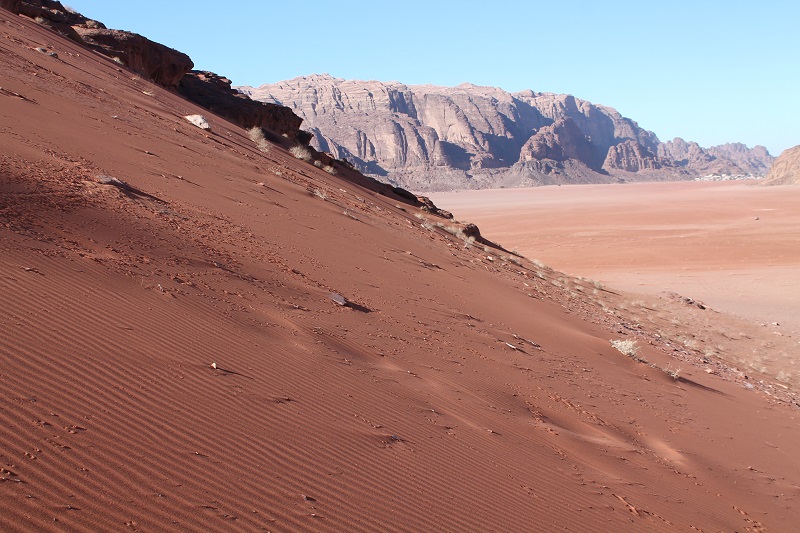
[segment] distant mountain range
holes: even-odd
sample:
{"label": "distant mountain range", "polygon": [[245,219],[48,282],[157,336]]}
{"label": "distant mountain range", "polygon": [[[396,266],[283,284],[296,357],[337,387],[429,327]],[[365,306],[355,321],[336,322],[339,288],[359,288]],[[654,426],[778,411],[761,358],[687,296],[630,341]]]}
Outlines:
{"label": "distant mountain range", "polygon": [[800,144],[783,152],[777,158],[771,168],[769,173],[763,183],[765,185],[787,185],[800,184]]}
{"label": "distant mountain range", "polygon": [[462,188],[511,187],[547,184],[689,179],[707,175],[766,175],[774,159],[763,145],[751,149],[738,143],[706,148],[679,138],[661,143],[656,135],[607,106],[597,105],[570,95],[525,91],[511,94],[498,88],[462,84],[456,87],[410,86],[395,82],[345,80],[327,75],[313,75],[258,87],[237,87],[240,92],[260,101],[287,106],[303,120],[303,128],[314,134],[311,145],[340,159],[346,159],[363,172],[416,191],[448,190]]}

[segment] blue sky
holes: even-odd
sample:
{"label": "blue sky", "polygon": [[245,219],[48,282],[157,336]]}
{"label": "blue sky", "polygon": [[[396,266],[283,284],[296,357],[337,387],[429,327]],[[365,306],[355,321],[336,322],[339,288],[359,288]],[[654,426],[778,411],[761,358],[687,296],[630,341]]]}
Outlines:
{"label": "blue sky", "polygon": [[64,0],[65,4],[113,28],[136,32],[188,54],[199,68],[227,76],[237,85],[257,85],[315,73],[328,73],[337,77],[453,86],[465,82],[500,87],[511,92],[525,89],[571,94],[594,103],[611,106],[667,141],[677,136],[708,146],[731,142],[766,145],[773,155],[800,143],[800,109],[797,98],[800,86],[800,3],[793,0],[644,2],[640,1],[534,1],[410,0],[391,2],[354,0],[258,1],[245,2],[138,0]]}

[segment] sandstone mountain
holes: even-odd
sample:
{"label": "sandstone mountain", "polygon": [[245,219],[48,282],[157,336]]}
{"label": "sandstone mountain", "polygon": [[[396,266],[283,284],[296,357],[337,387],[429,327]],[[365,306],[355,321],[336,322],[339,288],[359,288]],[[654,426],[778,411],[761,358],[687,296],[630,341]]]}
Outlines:
{"label": "sandstone mountain", "polygon": [[786,150],[776,159],[763,183],[765,185],[779,185],[800,184],[800,145]]}
{"label": "sandstone mountain", "polygon": [[705,149],[679,138],[663,143],[652,133],[610,107],[596,105],[570,95],[525,91],[512,94],[497,88],[463,84],[456,87],[410,86],[395,82],[345,80],[326,75],[313,75],[258,87],[238,87],[241,92],[256,100],[287,106],[303,119],[305,128],[314,134],[313,147],[350,161],[366,173],[385,177],[395,184],[417,190],[437,190],[564,183],[609,182],[620,180],[688,179],[709,174],[766,174],[774,158],[760,145],[752,149],[737,143]]}

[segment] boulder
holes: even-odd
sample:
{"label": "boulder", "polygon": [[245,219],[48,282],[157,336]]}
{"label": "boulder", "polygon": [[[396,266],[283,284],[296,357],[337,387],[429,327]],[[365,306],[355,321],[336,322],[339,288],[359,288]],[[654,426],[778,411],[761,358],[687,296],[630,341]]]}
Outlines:
{"label": "boulder", "polygon": [[195,115],[188,115],[184,117],[187,121],[199,128],[205,130],[210,130],[211,128],[206,118],[201,115],[193,114]]}
{"label": "boulder", "polygon": [[462,229],[463,234],[467,237],[472,237],[476,240],[481,240],[481,235],[478,226],[473,223],[466,223]]}

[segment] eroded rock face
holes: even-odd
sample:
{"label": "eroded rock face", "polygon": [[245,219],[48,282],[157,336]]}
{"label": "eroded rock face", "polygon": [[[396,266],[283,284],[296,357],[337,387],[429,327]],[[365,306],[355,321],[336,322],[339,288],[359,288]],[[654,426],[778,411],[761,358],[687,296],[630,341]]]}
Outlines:
{"label": "eroded rock face", "polygon": [[657,155],[663,159],[671,160],[674,165],[684,167],[702,167],[712,162],[715,158],[709,154],[695,142],[687,142],[680,138],[676,138],[659,145],[657,151]]}
{"label": "eroded rock face", "polygon": [[591,165],[596,161],[596,153],[590,141],[571,118],[560,118],[550,125],[540,128],[525,144],[520,151],[520,162],[551,160],[557,162],[562,162],[568,159],[576,159]]}
{"label": "eroded rock face", "polygon": [[185,54],[150,40],[140,35],[125,31],[108,29],[101,23],[90,19],[73,10],[65,8],[60,2],[51,0],[22,0],[17,2],[5,0],[3,6],[19,14],[32,18],[56,31],[101,53],[112,58],[116,58],[133,70],[153,81],[167,87],[176,87],[180,78],[194,66],[191,59]]}
{"label": "eroded rock face", "polygon": [[230,80],[210,72],[192,71],[182,77],[178,86],[179,93],[201,106],[245,128],[259,127],[267,129],[277,136],[285,136],[290,139],[307,143],[311,138],[299,130],[302,120],[289,109],[283,106],[254,101],[239,92],[232,89]]}
{"label": "eroded rock face", "polygon": [[776,159],[762,185],[787,185],[800,184],[800,145],[786,150]]}
{"label": "eroded rock face", "polygon": [[608,171],[619,170],[627,172],[637,172],[647,169],[659,169],[664,167],[659,157],[646,147],[633,140],[629,139],[609,148],[603,167]]}
{"label": "eroded rock face", "polygon": [[61,24],[65,24],[69,26],[85,23],[87,19],[80,14],[71,9],[67,9],[61,2],[52,0],[21,0],[16,2],[12,0],[9,4],[17,4],[17,9],[15,12],[31,18],[35,18],[39,17],[53,23]]}
{"label": "eroded rock face", "polygon": [[361,171],[388,178],[393,183],[418,191],[556,183],[616,181],[616,173],[627,179],[643,179],[688,178],[724,169],[729,173],[762,174],[773,160],[765,150],[722,146],[712,152],[678,139],[662,145],[656,135],[609,107],[596,105],[569,95],[524,91],[512,94],[496,88],[463,84],[457,87],[409,86],[397,82],[356,81],[339,79],[326,75],[314,75],[257,87],[242,87],[238,89],[256,100],[287,105],[304,120],[305,127],[314,134],[313,147],[350,161]]}
{"label": "eroded rock face", "polygon": [[753,175],[757,176],[766,174],[775,158],[770,155],[764,146],[756,146],[751,149],[740,143],[734,143],[711,147],[706,149],[702,148],[695,142],[687,142],[680,138],[676,138],[671,141],[659,144],[657,154],[663,161],[669,161],[672,166],[690,169],[701,175],[714,174],[743,175]]}
{"label": "eroded rock face", "polygon": [[707,149],[708,154],[719,159],[726,160],[732,163],[738,168],[748,173],[755,174],[766,174],[769,170],[775,158],[770,155],[765,147],[758,145],[751,149],[741,143],[730,143],[722,145],[716,146]]}
{"label": "eroded rock face", "polygon": [[105,27],[100,24],[90,20],[79,13],[67,8],[57,1],[49,0],[12,0],[8,2],[4,0],[11,11],[30,18],[77,42],[84,43],[72,26],[79,25],[93,24],[97,27]]}
{"label": "eroded rock face", "polygon": [[125,65],[155,82],[166,87],[176,87],[181,79],[194,65],[188,55],[150,40],[138,34],[120,30],[111,30],[103,28],[80,26],[75,25],[74,29],[85,43],[89,46],[112,58],[119,58]]}

